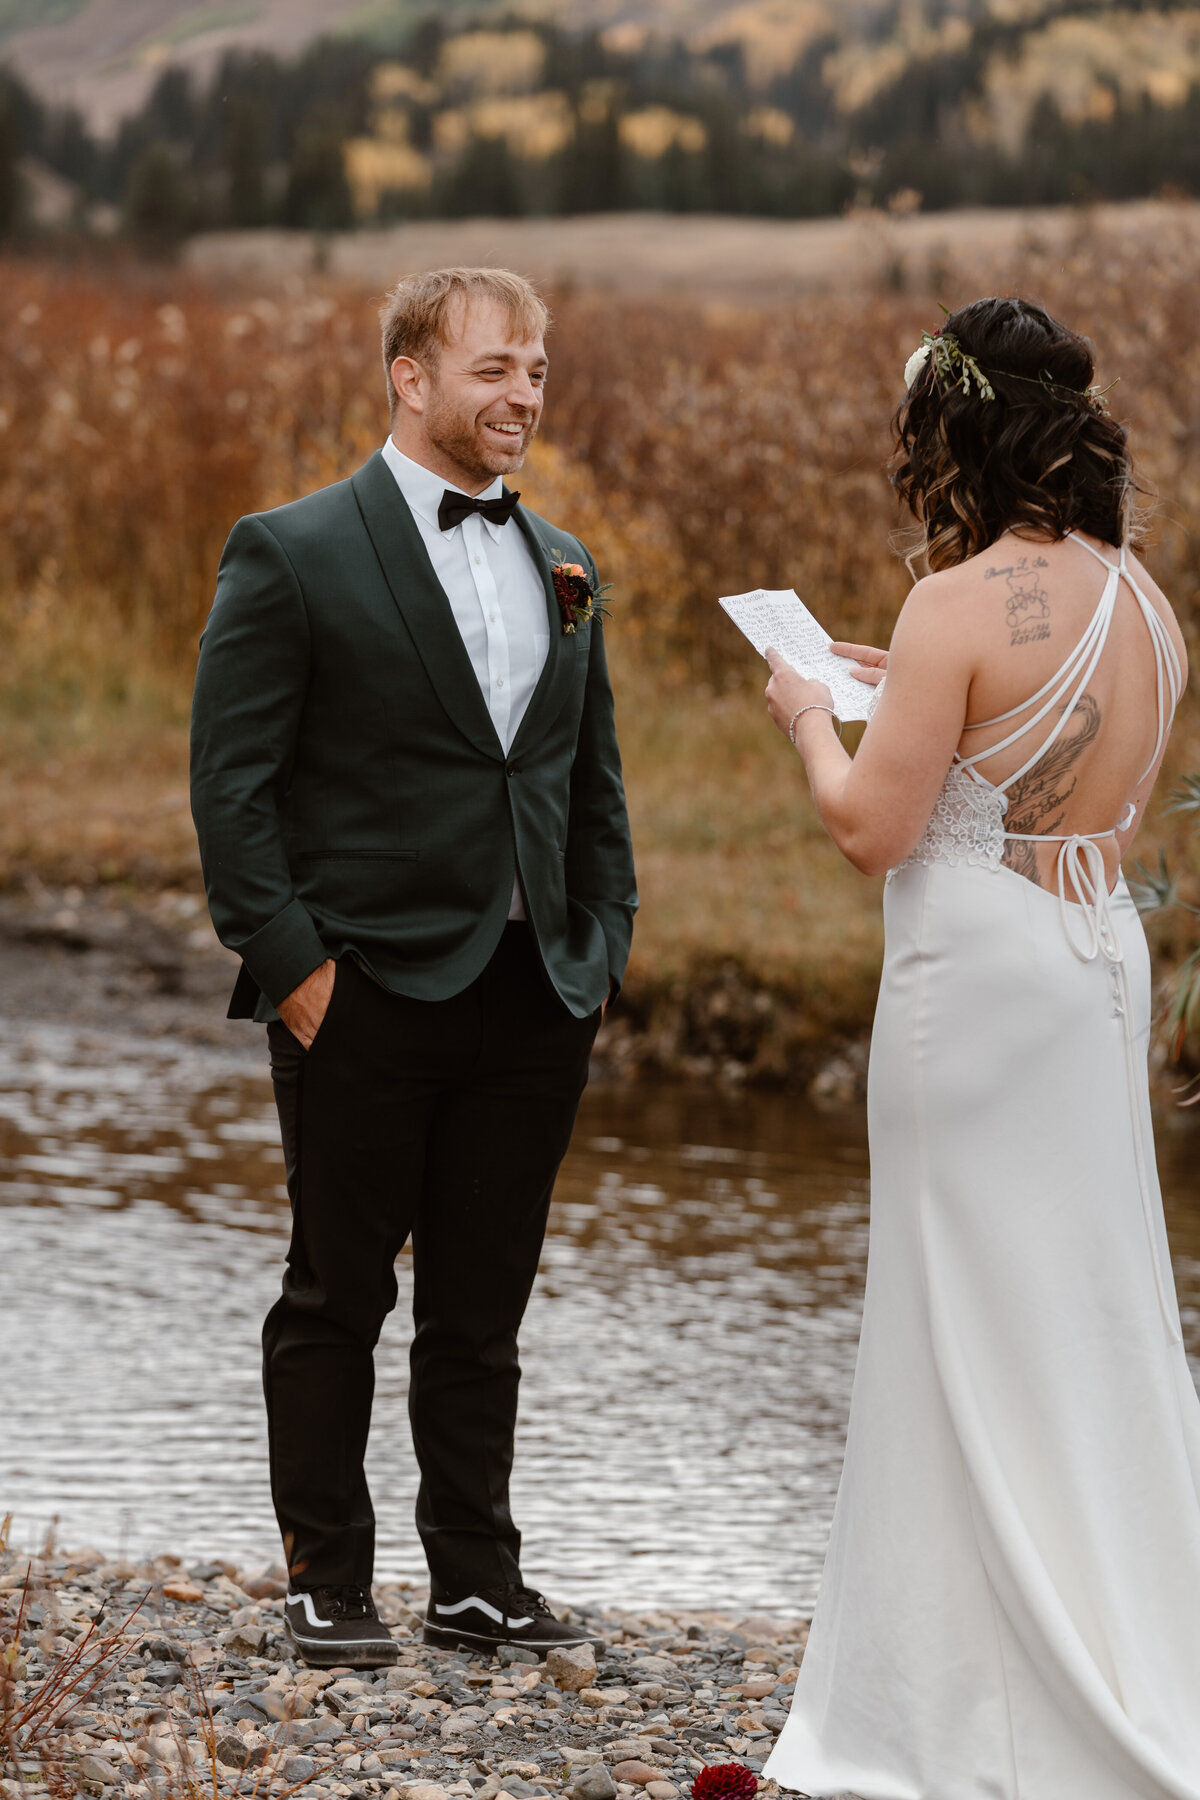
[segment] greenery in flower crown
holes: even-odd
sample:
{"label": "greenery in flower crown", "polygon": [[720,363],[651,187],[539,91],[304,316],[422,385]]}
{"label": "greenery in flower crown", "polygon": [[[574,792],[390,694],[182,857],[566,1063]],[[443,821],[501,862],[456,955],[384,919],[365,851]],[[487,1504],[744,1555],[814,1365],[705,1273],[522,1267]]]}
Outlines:
{"label": "greenery in flower crown", "polygon": [[954,334],[943,331],[931,334],[927,331],[922,334],[922,348],[928,352],[921,365],[931,359],[938,388],[959,386],[964,396],[969,397],[973,380],[981,399],[990,401],[996,398],[995,391],[990,381],[981,369],[976,358],[964,350]]}
{"label": "greenery in flower crown", "polygon": [[[988,401],[996,398],[995,388],[975,357],[965,351],[954,333],[943,331],[932,333],[924,331],[920,347],[909,357],[904,374],[906,389],[910,389],[932,360],[935,380],[940,391],[956,386],[969,398],[973,382],[981,399]],[[1057,396],[1083,403],[1097,413],[1108,412],[1107,389],[1090,386],[1084,390],[1078,390],[1053,381],[1049,375],[1029,376],[999,369],[997,373],[1008,380],[1030,382]]]}

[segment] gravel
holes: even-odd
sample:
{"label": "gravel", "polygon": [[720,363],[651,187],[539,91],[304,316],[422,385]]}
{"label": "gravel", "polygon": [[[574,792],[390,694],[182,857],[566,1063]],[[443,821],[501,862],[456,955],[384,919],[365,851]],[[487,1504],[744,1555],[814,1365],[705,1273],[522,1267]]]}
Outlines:
{"label": "gravel", "polygon": [[218,1800],[279,1800],[287,1792],[377,1800],[533,1800],[537,1795],[589,1800],[676,1800],[706,1763],[738,1761],[759,1772],[784,1719],[806,1636],[807,1625],[708,1613],[559,1610],[605,1639],[597,1658],[551,1656],[551,1668],[528,1652],[489,1659],[424,1646],[420,1622],[426,1594],[399,1583],[376,1588],[377,1602],[399,1648],[399,1666],[379,1671],[312,1671],[298,1661],[282,1633],[282,1569],[250,1574],[220,1560],[185,1568],[173,1557],[140,1564],[53,1551],[36,1558],[0,1551],[0,1706],[16,1729],[7,1762],[0,1746],[0,1793],[10,1800],[83,1792],[107,1800],[182,1800],[199,1786]]}

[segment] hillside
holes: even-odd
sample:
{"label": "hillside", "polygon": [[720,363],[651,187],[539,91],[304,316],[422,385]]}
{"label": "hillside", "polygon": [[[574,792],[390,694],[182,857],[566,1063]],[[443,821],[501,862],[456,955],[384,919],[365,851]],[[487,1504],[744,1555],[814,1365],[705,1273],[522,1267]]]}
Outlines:
{"label": "hillside", "polygon": [[[803,218],[883,205],[894,210],[1053,205],[1200,193],[1200,1],[1088,4],[1082,0],[477,0],[242,0],[0,0],[0,52],[21,87],[0,75],[0,164],[7,134],[30,164],[77,185],[78,210],[121,207],[133,231],[164,248],[197,230],[270,225],[324,232],[403,219],[538,216],[642,210]],[[0,167],[0,236],[7,228]]]}
{"label": "hillside", "polygon": [[965,51],[975,27],[1009,36],[1015,23],[1030,47],[1008,70],[997,66],[985,110],[1009,138],[1026,121],[1031,96],[1051,90],[1082,114],[1097,109],[1096,86],[1176,99],[1196,60],[1195,0],[1161,7],[1142,3],[1082,5],[1076,0],[810,0],[436,0],[246,0],[0,0],[0,55],[42,98],[79,107],[92,129],[104,133],[142,105],[163,68],[179,68],[206,80],[228,52],[265,51],[280,57],[292,56],[326,32],[358,34],[392,48],[424,17],[454,27],[492,17],[527,18],[573,30],[600,30],[615,43],[634,48],[649,38],[676,39],[700,51],[739,53],[752,84],[763,87],[791,72],[815,43],[826,53],[824,77],[844,110],[852,110],[904,70],[944,51]]}

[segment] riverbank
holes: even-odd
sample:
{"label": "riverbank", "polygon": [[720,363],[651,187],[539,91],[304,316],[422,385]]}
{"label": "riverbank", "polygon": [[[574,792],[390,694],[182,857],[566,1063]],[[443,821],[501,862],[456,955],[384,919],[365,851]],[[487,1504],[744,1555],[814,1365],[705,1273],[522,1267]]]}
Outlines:
{"label": "riverbank", "polygon": [[532,1652],[503,1652],[498,1659],[433,1649],[420,1642],[424,1592],[399,1582],[376,1588],[379,1609],[400,1649],[396,1668],[376,1671],[314,1671],[297,1662],[282,1632],[283,1570],[247,1571],[219,1559],[187,1567],[170,1555],[148,1562],[108,1559],[93,1549],[67,1555],[49,1544],[33,1559],[10,1549],[0,1554],[0,1784],[4,1794],[180,1799],[203,1791],[220,1800],[244,1794],[272,1800],[294,1793],[377,1800],[532,1800],[536,1795],[580,1800],[678,1800],[705,1764],[737,1761],[757,1773],[783,1723],[808,1632],[806,1623],[699,1613],[571,1612],[605,1641],[602,1651],[544,1663]]}
{"label": "riverbank", "polygon": [[[256,1050],[257,1033],[224,1016],[239,960],[217,942],[201,895],[178,887],[140,895],[120,886],[49,884],[35,878],[0,897],[0,1016],[142,1038],[168,1037],[237,1054]],[[820,1104],[845,1104],[863,1097],[870,1023],[825,1034],[815,1029],[802,996],[790,995],[728,958],[690,975],[670,974],[656,984],[636,973],[602,1031],[593,1056],[592,1079],[626,1082],[649,1075],[717,1083],[725,1087],[781,1085],[802,1089]]]}

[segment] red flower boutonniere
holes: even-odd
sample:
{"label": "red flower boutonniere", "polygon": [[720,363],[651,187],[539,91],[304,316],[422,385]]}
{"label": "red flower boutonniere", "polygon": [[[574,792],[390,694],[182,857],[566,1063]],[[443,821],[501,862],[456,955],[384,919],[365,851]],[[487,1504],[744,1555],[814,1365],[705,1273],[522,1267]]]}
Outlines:
{"label": "red flower boutonniere", "polygon": [[563,634],[573,634],[579,625],[588,623],[597,613],[604,615],[605,609],[601,603],[609,590],[608,585],[597,586],[581,564],[561,560],[561,552],[553,551],[552,574],[554,589],[563,621]]}

